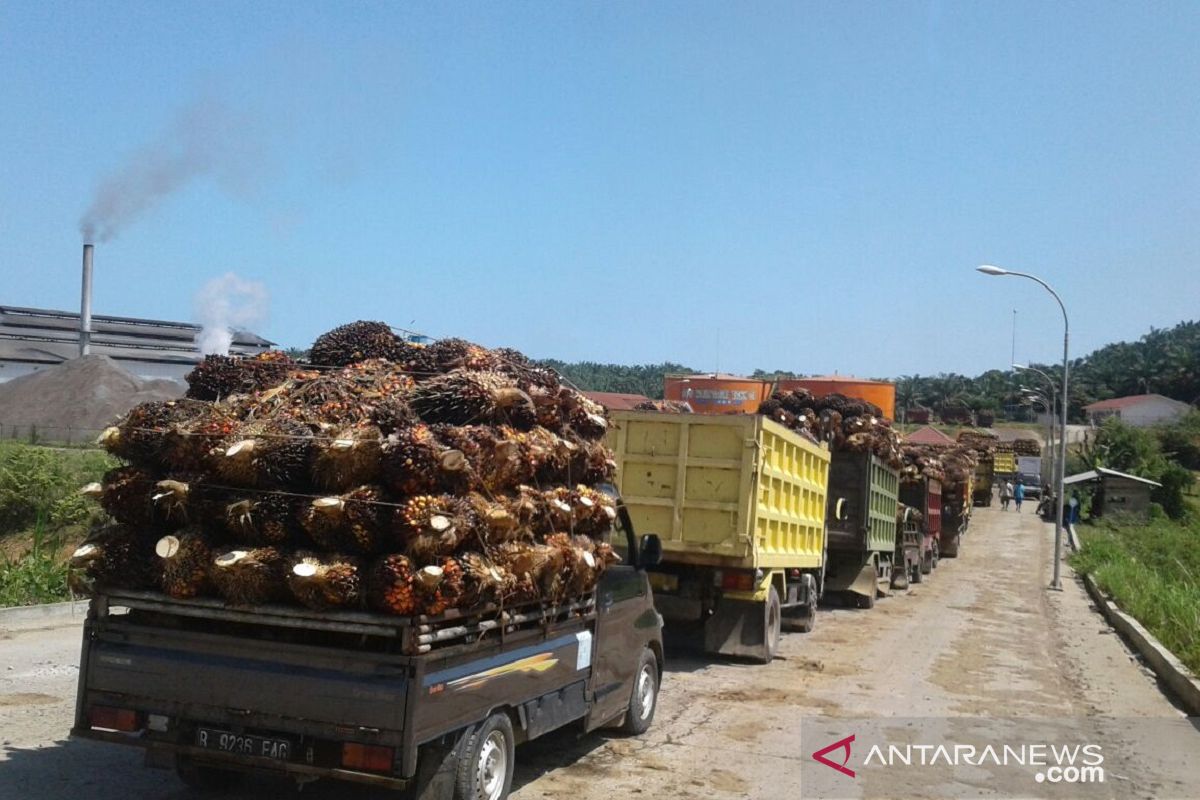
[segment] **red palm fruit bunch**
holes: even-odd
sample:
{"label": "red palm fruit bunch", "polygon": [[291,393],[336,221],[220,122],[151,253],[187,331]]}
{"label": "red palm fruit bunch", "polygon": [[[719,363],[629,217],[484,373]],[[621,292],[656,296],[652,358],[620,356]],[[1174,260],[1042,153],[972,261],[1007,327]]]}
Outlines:
{"label": "red palm fruit bunch", "polygon": [[511,378],[495,371],[474,371],[459,369],[431,378],[417,385],[409,395],[409,403],[421,419],[428,423],[447,423],[457,425],[506,423],[522,429],[527,429],[536,423],[536,412],[529,396],[517,387]]}
{"label": "red palm fruit bunch", "polygon": [[75,594],[89,595],[98,590],[117,588],[139,590],[158,587],[160,572],[154,552],[153,538],[147,536],[144,530],[118,524],[104,527],[93,532],[73,553],[68,563],[67,575],[68,585]]}
{"label": "red palm fruit bunch", "polygon": [[522,460],[519,438],[523,435],[508,426],[495,427],[478,425],[459,426],[444,424],[430,426],[435,435],[444,445],[462,453],[468,468],[454,477],[447,487],[459,491],[475,488],[495,492],[502,492],[533,478],[533,473]]}
{"label": "red palm fruit bunch", "polygon": [[222,479],[235,486],[244,487],[270,487],[287,486],[302,481],[307,477],[313,442],[311,430],[305,425],[286,419],[252,421],[235,429],[232,435],[222,442],[223,450],[215,458],[215,471]]}
{"label": "red palm fruit bunch", "polygon": [[150,494],[155,482],[154,474],[138,466],[128,465],[114,468],[106,472],[101,481],[87,484],[80,490],[81,494],[97,500],[106,513],[118,522],[134,526],[149,526],[155,523]]}
{"label": "red palm fruit bunch", "polygon": [[162,590],[170,596],[181,599],[191,598],[206,593],[210,587],[209,566],[212,556],[212,540],[199,526],[190,526],[174,534],[164,536],[156,542],[154,549],[161,562]]}
{"label": "red palm fruit bunch", "polygon": [[428,345],[425,350],[432,365],[437,372],[445,373],[458,369],[481,371],[495,369],[500,366],[502,359],[489,349],[460,338],[445,338]]}
{"label": "red palm fruit bunch", "polygon": [[241,424],[235,407],[224,404],[205,403],[197,405],[192,413],[170,425],[162,436],[162,461],[166,467],[176,472],[195,473],[209,470],[220,453],[222,442]]}
{"label": "red palm fruit bunch", "polygon": [[563,565],[560,575],[560,582],[566,595],[580,595],[592,591],[604,566],[596,554],[596,543],[587,536],[556,533],[546,538],[546,544],[558,548],[562,556]]}
{"label": "red palm fruit bunch", "polygon": [[463,601],[465,592],[464,573],[462,567],[456,558],[447,556],[438,563],[423,567],[416,572],[414,584],[423,614],[430,616],[438,616],[444,614],[448,608],[458,607]]}
{"label": "red palm fruit bunch", "polygon": [[616,501],[607,494],[585,485],[580,484],[567,493],[567,500],[572,510],[572,523],[571,530],[575,533],[597,538],[609,530],[617,516]]}
{"label": "red palm fruit bunch", "polygon": [[194,400],[183,399],[167,401],[155,401],[141,404],[130,410],[118,424],[105,429],[98,441],[108,452],[124,460],[146,467],[156,467],[164,465],[166,443],[164,435],[174,428],[208,413],[209,404]]}
{"label": "red palm fruit bunch", "polygon": [[319,488],[329,491],[339,491],[376,480],[381,469],[382,444],[383,438],[380,429],[373,425],[361,423],[339,428],[331,426],[315,438],[313,447],[312,476],[314,482]]}
{"label": "red palm fruit bunch", "polygon": [[230,605],[259,605],[282,599],[287,592],[286,574],[287,562],[282,552],[272,546],[246,549],[228,549],[216,555],[209,568],[210,578],[218,594]]}
{"label": "red palm fruit bunch", "polygon": [[616,473],[616,465],[611,452],[601,441],[590,441],[576,437],[567,437],[567,441],[575,448],[571,452],[570,464],[567,473],[567,482],[593,485],[598,484],[611,483]]}
{"label": "red palm fruit bunch", "polygon": [[275,386],[286,378],[294,363],[291,358],[281,351],[268,351],[248,358],[217,355],[208,355],[185,378],[189,386],[186,396],[197,400],[218,401],[236,394],[246,394]]}
{"label": "red palm fruit bunch", "polygon": [[321,335],[314,342],[310,351],[310,362],[322,366],[342,366],[366,360],[379,358],[395,361],[403,352],[403,342],[385,322],[356,321],[336,328]]}
{"label": "red palm fruit bunch", "polygon": [[603,438],[608,431],[608,418],[603,406],[591,400],[578,391],[564,386],[559,393],[559,404],[563,421],[579,436],[590,441],[595,441]]}
{"label": "red palm fruit bunch", "polygon": [[383,494],[378,486],[364,485],[340,495],[317,498],[306,506],[301,517],[301,523],[309,537],[320,547],[328,551],[370,554],[381,552],[392,544],[391,537],[387,535],[387,522],[391,508],[383,503]]}
{"label": "red palm fruit bunch", "polygon": [[301,536],[300,516],[308,502],[303,498],[271,492],[263,492],[232,499],[221,508],[220,522],[233,539],[255,545],[282,545],[296,542]]}
{"label": "red palm fruit bunch", "polygon": [[361,564],[352,557],[334,554],[301,551],[296,553],[287,572],[287,583],[292,595],[304,606],[318,610],[358,607],[362,598]]}
{"label": "red palm fruit bunch", "polygon": [[414,584],[416,568],[407,556],[399,554],[392,554],[380,559],[373,567],[367,581],[367,597],[370,607],[378,611],[403,616],[410,616],[418,612],[419,602]]}
{"label": "red palm fruit bunch", "polygon": [[464,541],[477,540],[480,530],[480,520],[469,499],[448,495],[419,495],[409,499],[397,510],[395,522],[405,540],[406,553],[418,563],[433,563],[436,559],[454,553]]}
{"label": "red palm fruit bunch", "polygon": [[463,453],[440,442],[428,425],[421,424],[401,429],[387,437],[383,444],[381,461],[383,481],[394,491],[403,495],[412,495],[439,491],[444,488],[452,488],[466,479],[465,472],[469,466]]}

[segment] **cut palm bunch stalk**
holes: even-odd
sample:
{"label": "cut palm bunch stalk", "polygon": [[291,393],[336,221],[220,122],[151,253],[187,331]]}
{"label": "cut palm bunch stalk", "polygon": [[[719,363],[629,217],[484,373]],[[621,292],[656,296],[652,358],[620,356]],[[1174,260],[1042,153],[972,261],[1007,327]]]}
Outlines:
{"label": "cut palm bunch stalk", "polygon": [[562,556],[563,565],[560,575],[560,582],[566,595],[581,595],[591,591],[595,586],[606,564],[596,554],[596,543],[587,536],[556,533],[546,538],[546,544],[558,548]]}
{"label": "cut palm bunch stalk", "polygon": [[392,507],[382,502],[383,494],[379,486],[363,485],[343,494],[313,499],[306,507],[300,522],[315,545],[330,551],[369,554],[379,553],[393,544],[393,538],[387,535],[387,522],[391,515]]}
{"label": "cut palm bunch stalk", "polygon": [[273,492],[253,493],[226,503],[221,510],[220,523],[234,540],[256,545],[282,545],[296,543],[303,535],[300,518],[309,502],[307,498]]}
{"label": "cut palm bunch stalk", "polygon": [[339,491],[376,480],[381,470],[382,442],[383,438],[380,429],[372,425],[361,424],[342,428],[330,428],[315,438],[313,449],[312,474],[314,483],[323,490]]}
{"label": "cut palm bunch stalk", "polygon": [[246,394],[270,388],[284,380],[295,362],[282,351],[269,351],[250,357],[207,355],[185,378],[189,386],[186,396],[197,400],[216,401],[238,394]]}
{"label": "cut palm bunch stalk", "polygon": [[575,433],[586,440],[594,441],[604,438],[608,429],[608,420],[604,407],[588,398],[578,391],[564,386],[559,392],[559,403],[562,410],[563,420]]}
{"label": "cut palm bunch stalk", "polygon": [[137,528],[118,524],[104,527],[93,532],[73,553],[68,563],[67,575],[68,585],[76,595],[91,595],[94,591],[115,588],[138,590],[156,588],[159,583],[160,570],[154,551],[153,539]]}
{"label": "cut palm bunch stalk", "polygon": [[260,547],[248,549],[229,549],[216,555],[210,566],[210,576],[217,593],[230,605],[259,605],[283,599],[287,592],[286,570],[288,565],[284,556],[276,547]]}
{"label": "cut palm bunch stalk", "polygon": [[288,587],[293,597],[304,606],[318,610],[358,607],[362,598],[361,564],[355,558],[335,554],[312,552],[298,552],[294,556],[286,578]]}
{"label": "cut palm bunch stalk", "polygon": [[403,616],[410,616],[416,614],[420,604],[414,584],[417,568],[407,556],[399,554],[392,554],[381,559],[373,566],[367,581],[368,592],[367,597],[370,607],[378,611]]}
{"label": "cut palm bunch stalk", "polygon": [[176,427],[208,413],[210,404],[195,400],[182,399],[167,401],[156,401],[140,404],[126,414],[119,424],[106,428],[98,439],[98,443],[114,456],[145,467],[159,467],[164,465],[164,452],[167,447],[164,434]]}
{"label": "cut palm bunch stalk", "polygon": [[215,459],[215,469],[220,478],[235,486],[244,487],[269,487],[284,486],[301,482],[307,477],[313,442],[311,430],[305,425],[287,419],[275,419],[248,423],[235,430],[231,436],[223,442],[224,449]]}
{"label": "cut palm bunch stalk", "polygon": [[336,328],[318,337],[310,349],[310,359],[313,364],[324,366],[341,366],[376,358],[394,360],[402,354],[404,343],[385,322],[356,321]]}
{"label": "cut palm bunch stalk", "polygon": [[536,411],[529,395],[517,387],[512,379],[500,372],[457,370],[422,381],[411,392],[408,398],[409,404],[422,420],[428,423],[447,423],[457,425],[484,424],[508,424],[521,429],[528,429],[537,423]]}
{"label": "cut palm bunch stalk", "polygon": [[[518,517],[520,510],[515,499],[505,498],[494,500],[476,492],[467,497],[478,523],[478,534],[488,546],[508,541],[532,540],[533,536],[531,528]],[[531,500],[528,508],[532,508]]]}
{"label": "cut palm bunch stalk", "polygon": [[406,495],[429,493],[464,485],[469,479],[469,465],[462,451],[448,447],[439,440],[428,425],[420,424],[401,429],[390,435],[383,443],[381,461],[383,482],[396,493]]}
{"label": "cut palm bunch stalk", "polygon": [[464,585],[462,601],[465,606],[491,603],[500,600],[503,589],[510,577],[490,559],[477,552],[468,551],[461,554],[458,559],[463,572],[463,581]]}
{"label": "cut palm bunch stalk", "polygon": [[430,563],[443,556],[451,555],[465,542],[480,543],[481,521],[469,499],[448,495],[419,495],[409,499],[397,512],[396,524],[404,536],[406,553],[418,563]]}
{"label": "cut palm bunch stalk", "polygon": [[163,591],[172,597],[184,599],[207,593],[210,587],[209,566],[212,556],[212,541],[201,527],[190,526],[176,533],[161,537],[154,546],[154,550],[161,561]]}

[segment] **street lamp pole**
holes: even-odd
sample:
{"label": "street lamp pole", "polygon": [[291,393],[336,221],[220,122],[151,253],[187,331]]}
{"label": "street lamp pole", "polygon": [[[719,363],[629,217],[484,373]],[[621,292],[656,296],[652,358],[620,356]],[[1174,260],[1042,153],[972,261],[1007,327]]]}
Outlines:
{"label": "street lamp pole", "polygon": [[1061,590],[1062,522],[1064,502],[1064,487],[1067,446],[1067,416],[1069,401],[1068,384],[1069,362],[1069,322],[1067,312],[1060,296],[1043,280],[1031,274],[1006,270],[992,265],[982,265],[977,268],[980,272],[992,276],[1013,276],[1026,278],[1036,282],[1051,294],[1058,304],[1062,313],[1064,324],[1061,400],[1061,414],[1059,450],[1059,462],[1057,466],[1057,504],[1055,524],[1055,544],[1052,589]]}
{"label": "street lamp pole", "polygon": [[1043,378],[1049,391],[1051,404],[1046,409],[1049,417],[1048,451],[1050,468],[1048,472],[1051,482],[1057,483],[1057,452],[1055,448],[1054,423],[1057,412],[1057,390],[1055,382],[1050,376],[1042,370],[1024,365],[1013,363],[1012,368],[1019,371],[1025,371],[1035,373]]}

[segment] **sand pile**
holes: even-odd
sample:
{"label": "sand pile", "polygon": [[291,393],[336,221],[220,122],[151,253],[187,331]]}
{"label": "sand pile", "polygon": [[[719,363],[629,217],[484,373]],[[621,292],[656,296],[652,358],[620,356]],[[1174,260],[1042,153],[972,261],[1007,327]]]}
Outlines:
{"label": "sand pile", "polygon": [[35,425],[41,438],[50,440],[71,438],[76,439],[101,430],[139,403],[177,398],[183,394],[184,385],[168,380],[144,380],[128,372],[107,356],[88,355],[0,384],[0,420],[7,438],[15,428],[18,436],[23,436]]}

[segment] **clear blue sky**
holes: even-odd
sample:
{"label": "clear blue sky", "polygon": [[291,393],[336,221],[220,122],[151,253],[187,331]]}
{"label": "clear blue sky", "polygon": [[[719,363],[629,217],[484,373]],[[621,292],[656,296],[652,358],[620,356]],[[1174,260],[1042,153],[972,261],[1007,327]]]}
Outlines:
{"label": "clear blue sky", "polygon": [[[188,136],[197,109],[222,108],[213,167],[140,216],[96,251],[96,312],[188,320],[199,287],[228,270],[268,285],[272,310],[259,332],[285,345],[305,346],[322,330],[359,317],[521,349],[532,355],[629,363],[668,360],[733,372],[769,368],[879,376],[1007,367],[1013,308],[1018,309],[1017,359],[1053,361],[1061,350],[1061,323],[1052,299],[1029,281],[980,277],[972,268],[984,262],[1040,273],[1068,298],[1075,354],[1200,315],[1200,11],[1198,3],[294,3],[66,3],[7,1],[0,15],[0,303],[77,309],[80,221],[99,183],[153,144]],[[193,109],[182,132],[175,118]]]}

